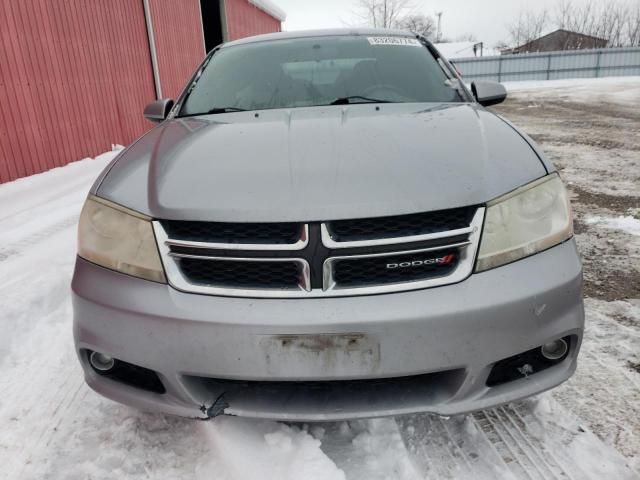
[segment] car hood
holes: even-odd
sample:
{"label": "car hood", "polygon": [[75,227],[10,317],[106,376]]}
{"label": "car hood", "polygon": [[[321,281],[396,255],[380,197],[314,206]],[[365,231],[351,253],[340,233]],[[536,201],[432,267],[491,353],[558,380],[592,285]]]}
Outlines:
{"label": "car hood", "polygon": [[472,104],[365,104],[346,106],[316,107],[222,114],[168,120],[149,132],[121,154],[93,190],[100,196],[155,218],[240,222],[311,221],[393,215],[481,204],[546,174],[545,167],[528,142],[511,126],[489,111]]}

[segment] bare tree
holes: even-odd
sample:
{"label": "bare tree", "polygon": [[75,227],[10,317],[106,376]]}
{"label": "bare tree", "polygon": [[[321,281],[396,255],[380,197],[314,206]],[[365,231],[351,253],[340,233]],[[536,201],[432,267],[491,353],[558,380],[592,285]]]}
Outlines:
{"label": "bare tree", "polygon": [[626,19],[624,26],[625,36],[627,40],[629,46],[640,46],[640,0],[637,0],[635,6],[631,7],[629,11],[629,14]]}
{"label": "bare tree", "polygon": [[366,24],[375,28],[399,28],[402,20],[410,11],[412,7],[409,0],[359,0],[356,15],[362,19]]}
{"label": "bare tree", "polygon": [[627,40],[623,38],[625,18],[628,16],[628,8],[625,4],[619,3],[611,2],[604,6],[600,12],[599,18],[596,23],[595,36],[609,40],[608,46],[612,47],[623,46]]}
{"label": "bare tree", "polygon": [[549,24],[549,16],[547,10],[545,9],[539,12],[535,12],[531,10],[520,11],[516,20],[507,25],[507,29],[510,37],[510,42],[514,47],[525,44],[541,36],[547,28]]}
{"label": "bare tree", "polygon": [[539,12],[527,10],[520,12],[517,18],[507,26],[510,37],[510,45],[514,47],[525,44],[532,40],[541,36],[544,31],[554,27],[607,40],[607,46],[616,47],[640,44],[640,0],[589,0],[585,2],[578,3],[572,0],[559,0],[551,16],[545,9]]}
{"label": "bare tree", "polygon": [[638,44],[640,32],[640,0],[635,0],[635,6],[633,0],[626,1],[622,0],[611,0],[607,2],[597,2],[593,0],[576,6],[571,0],[560,0],[555,9],[554,22],[556,27],[608,40],[608,46],[612,47]]}
{"label": "bare tree", "polygon": [[571,21],[573,9],[573,5],[571,0],[559,0],[556,6],[555,11],[553,17],[553,21],[556,27],[560,29],[568,29]]}
{"label": "bare tree", "polygon": [[592,1],[590,1],[582,5],[573,8],[567,26],[569,30],[586,34],[592,34],[596,28],[598,14],[596,10],[596,7]]}
{"label": "bare tree", "polygon": [[417,14],[409,14],[398,21],[398,27],[424,36],[429,39],[433,39],[436,33],[436,24],[433,18],[425,15]]}
{"label": "bare tree", "polygon": [[432,17],[415,12],[412,5],[411,0],[359,0],[356,12],[353,13],[364,23],[375,28],[392,28],[405,29],[424,36],[428,38],[434,38],[437,25]]}

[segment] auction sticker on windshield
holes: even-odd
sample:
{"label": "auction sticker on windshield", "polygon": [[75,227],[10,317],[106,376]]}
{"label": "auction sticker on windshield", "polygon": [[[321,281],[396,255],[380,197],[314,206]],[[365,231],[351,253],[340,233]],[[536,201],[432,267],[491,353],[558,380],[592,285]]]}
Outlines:
{"label": "auction sticker on windshield", "polygon": [[418,40],[413,38],[397,37],[368,37],[368,40],[371,45],[380,45],[403,46],[421,46],[421,44]]}

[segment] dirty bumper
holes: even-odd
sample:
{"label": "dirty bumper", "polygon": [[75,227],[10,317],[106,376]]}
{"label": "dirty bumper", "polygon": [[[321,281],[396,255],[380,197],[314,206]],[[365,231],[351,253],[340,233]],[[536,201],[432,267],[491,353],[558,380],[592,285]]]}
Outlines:
{"label": "dirty bumper", "polygon": [[[473,275],[457,285],[394,294],[340,298],[296,299],[244,299],[187,294],[162,285],[112,272],[79,259],[73,283],[75,311],[74,330],[76,344],[88,384],[104,396],[143,409],[204,418],[222,413],[260,418],[315,421],[403,414],[422,411],[448,415],[482,409],[542,392],[566,380],[574,372],[584,321],[581,291],[581,269],[573,240],[544,252],[493,270]],[[526,352],[559,338],[568,338],[569,352],[563,359],[541,371],[524,369],[521,377],[490,387],[486,384],[493,366],[501,360]],[[87,362],[91,350],[155,372],[166,392],[153,393],[99,374]]]}

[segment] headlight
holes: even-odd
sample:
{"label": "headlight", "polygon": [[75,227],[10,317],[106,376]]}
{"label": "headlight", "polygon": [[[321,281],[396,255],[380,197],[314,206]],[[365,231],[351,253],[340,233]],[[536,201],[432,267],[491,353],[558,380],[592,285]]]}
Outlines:
{"label": "headlight", "polygon": [[573,235],[573,218],[567,192],[557,174],[551,174],[488,203],[476,268],[477,272],[503,265],[547,249],[568,239]]}
{"label": "headlight", "polygon": [[166,282],[154,235],[150,218],[138,213],[94,196],[89,196],[83,208],[79,222],[78,255],[86,260],[110,269],[138,277],[158,282]]}

